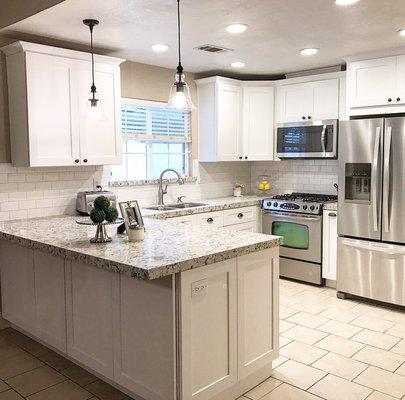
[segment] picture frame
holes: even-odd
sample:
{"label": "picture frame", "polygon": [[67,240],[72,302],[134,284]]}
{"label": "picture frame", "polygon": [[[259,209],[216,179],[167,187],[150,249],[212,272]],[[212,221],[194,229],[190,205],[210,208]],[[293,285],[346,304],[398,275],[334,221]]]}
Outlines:
{"label": "picture frame", "polygon": [[122,217],[123,218],[125,227],[127,232],[129,231],[129,226],[135,224],[140,226],[144,226],[144,221],[140,209],[139,205],[137,200],[132,200],[130,201],[120,202],[119,205]]}

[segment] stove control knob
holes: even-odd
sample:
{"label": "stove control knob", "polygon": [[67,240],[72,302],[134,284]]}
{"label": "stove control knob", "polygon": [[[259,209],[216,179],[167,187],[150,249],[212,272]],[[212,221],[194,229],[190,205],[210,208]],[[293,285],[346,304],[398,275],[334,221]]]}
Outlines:
{"label": "stove control knob", "polygon": [[275,201],[273,204],[274,207],[277,207],[278,205],[277,201],[276,203]]}
{"label": "stove control knob", "polygon": [[271,202],[267,202],[267,206],[269,207],[273,204]]}
{"label": "stove control knob", "polygon": [[303,209],[305,210],[309,207],[307,205],[303,205]]}
{"label": "stove control knob", "polygon": [[310,207],[311,212],[312,211],[316,208],[312,205]]}

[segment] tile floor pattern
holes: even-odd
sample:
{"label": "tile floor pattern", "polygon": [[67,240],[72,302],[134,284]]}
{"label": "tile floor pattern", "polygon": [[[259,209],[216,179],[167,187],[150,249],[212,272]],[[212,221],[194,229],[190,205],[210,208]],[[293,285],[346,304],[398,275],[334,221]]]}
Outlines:
{"label": "tile floor pattern", "polygon": [[[351,300],[340,300],[336,298],[336,291],[329,288],[320,288],[293,282],[280,280],[280,356],[273,364],[273,376],[237,400],[384,400],[405,399],[405,312]],[[52,351],[12,329],[0,330],[0,400],[129,400],[129,397]]]}

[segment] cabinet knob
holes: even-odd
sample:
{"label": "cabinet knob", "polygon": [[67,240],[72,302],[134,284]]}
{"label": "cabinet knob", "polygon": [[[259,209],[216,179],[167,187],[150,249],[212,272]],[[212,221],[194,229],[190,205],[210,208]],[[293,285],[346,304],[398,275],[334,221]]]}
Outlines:
{"label": "cabinet knob", "polygon": [[388,98],[388,102],[392,102],[392,98]]}
{"label": "cabinet knob", "polygon": [[79,163],[79,159],[75,159],[74,161],[76,164]]}
{"label": "cabinet knob", "polygon": [[213,221],[213,217],[212,219],[211,217],[207,219],[208,224],[209,223],[213,223],[214,219]]}
{"label": "cabinet knob", "polygon": [[245,160],[249,159],[248,158],[248,156],[245,156]]}
{"label": "cabinet knob", "polygon": [[327,214],[329,215],[327,216],[332,217],[336,217],[337,215],[337,214],[332,212]]}
{"label": "cabinet knob", "polygon": [[401,100],[400,96],[399,98],[398,96],[396,100],[399,102]]}
{"label": "cabinet knob", "polygon": [[244,214],[242,213],[240,213],[236,216],[241,219],[242,218],[244,217]]}
{"label": "cabinet knob", "polygon": [[311,116],[308,116],[309,121],[311,118]]}
{"label": "cabinet knob", "polygon": [[302,116],[302,119],[305,120],[307,118],[304,116]]}
{"label": "cabinet knob", "polygon": [[83,162],[86,163],[89,161],[86,159],[84,159]]}
{"label": "cabinet knob", "polygon": [[239,156],[239,159],[242,160],[242,156]]}

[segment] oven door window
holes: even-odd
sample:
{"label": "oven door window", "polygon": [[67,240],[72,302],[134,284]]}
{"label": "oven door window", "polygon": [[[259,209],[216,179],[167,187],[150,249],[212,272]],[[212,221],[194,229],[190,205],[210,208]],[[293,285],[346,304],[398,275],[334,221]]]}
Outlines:
{"label": "oven door window", "polygon": [[[324,151],[323,144],[325,147],[325,152],[333,152],[333,125],[317,125],[318,126],[283,127],[277,129],[277,153],[321,153]],[[324,144],[321,139],[323,133],[324,137]]]}
{"label": "oven door window", "polygon": [[305,250],[309,249],[309,228],[305,225],[292,222],[282,221],[276,221],[272,223],[272,234],[284,237],[283,238],[283,247]]}

